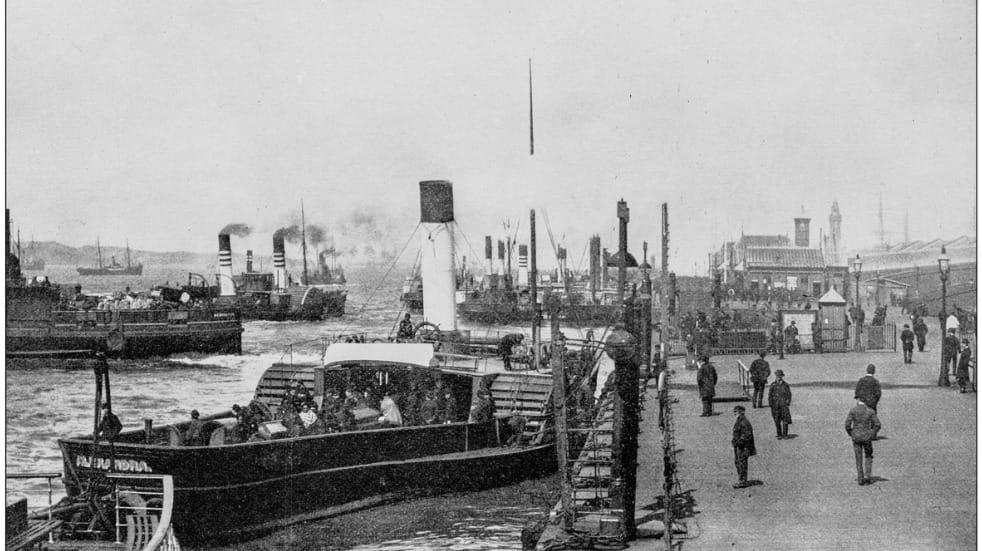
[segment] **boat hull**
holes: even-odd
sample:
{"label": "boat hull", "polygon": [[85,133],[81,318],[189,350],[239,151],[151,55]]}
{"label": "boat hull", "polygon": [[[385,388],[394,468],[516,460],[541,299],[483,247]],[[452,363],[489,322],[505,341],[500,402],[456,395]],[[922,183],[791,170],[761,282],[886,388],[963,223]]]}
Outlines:
{"label": "boat hull", "polygon": [[142,275],[143,267],[141,263],[141,265],[117,268],[92,268],[78,267],[77,270],[78,274],[84,276],[112,276],[116,275],[120,276],[125,275],[133,275],[137,276]]}
{"label": "boat hull", "polygon": [[[299,521],[330,515],[390,496],[416,491],[472,490],[500,486],[554,472],[556,464],[553,446],[505,447],[498,444],[503,429],[492,424],[454,424],[348,432],[211,447],[177,447],[120,443],[115,444],[116,469],[173,475],[175,487],[174,526],[180,541],[225,541],[253,537]],[[94,453],[91,440],[69,439],[60,441],[66,468],[66,486],[72,496],[89,480],[110,468],[108,444],[102,443]]]}
{"label": "boat hull", "polygon": [[[511,324],[531,322],[534,314],[531,306],[520,306],[516,303],[498,302],[500,303],[469,301],[458,305],[458,313],[463,319],[484,324]],[[614,305],[597,305],[582,304],[568,306],[561,309],[559,319],[579,325],[606,325],[615,323],[621,319],[620,308]]]}
{"label": "boat hull", "polygon": [[5,338],[6,350],[12,351],[97,350],[114,357],[131,358],[153,357],[185,352],[216,353],[240,353],[243,327],[235,311],[180,311],[82,312],[56,312],[49,320],[7,320]]}

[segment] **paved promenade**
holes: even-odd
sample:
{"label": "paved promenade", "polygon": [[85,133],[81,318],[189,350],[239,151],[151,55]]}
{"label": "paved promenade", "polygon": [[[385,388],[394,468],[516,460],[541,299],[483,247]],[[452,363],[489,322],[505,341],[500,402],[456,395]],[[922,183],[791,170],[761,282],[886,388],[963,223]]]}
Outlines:
{"label": "paved promenade", "polygon": [[[753,409],[749,401],[743,402],[754,429],[758,454],[750,459],[749,479],[760,483],[745,489],[732,489],[737,479],[730,442],[736,403],[716,403],[716,417],[702,418],[694,371],[686,370],[680,361],[672,361],[674,403],[681,487],[693,500],[693,514],[685,519],[688,534],[675,534],[683,550],[760,549],[956,550],[977,548],[977,395],[936,386],[939,367],[938,329],[934,325],[925,353],[914,352],[914,365],[903,365],[901,352],[787,355],[785,360],[769,357],[772,372],[781,368],[793,391],[791,440],[777,440],[769,409]],[[883,426],[880,440],[874,442],[874,484],[857,486],[852,444],[842,425],[853,401],[853,387],[868,363],[874,363],[884,392],[878,410]],[[638,511],[662,494],[662,454],[654,391],[649,388],[642,426],[638,494]],[[721,381],[736,381],[736,359],[749,365],[752,356],[721,356],[713,359]],[[662,539],[632,541],[631,549],[666,549]]]}

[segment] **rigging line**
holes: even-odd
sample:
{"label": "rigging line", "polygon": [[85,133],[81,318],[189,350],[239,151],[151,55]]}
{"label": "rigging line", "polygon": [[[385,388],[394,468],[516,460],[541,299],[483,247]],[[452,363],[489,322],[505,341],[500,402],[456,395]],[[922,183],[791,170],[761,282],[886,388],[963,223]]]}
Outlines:
{"label": "rigging line", "polygon": [[[368,304],[375,295],[388,276],[396,265],[422,224],[420,221],[416,226],[396,257],[381,278],[376,286],[372,291],[369,296],[362,304],[359,310],[357,311],[356,316],[360,315],[364,311]],[[342,333],[346,332],[351,326],[350,324],[344,327],[341,332]]]}
{"label": "rigging line", "polygon": [[480,257],[475,251],[468,239],[466,234],[463,229],[458,222],[454,219],[453,224],[456,230],[457,229],[467,245],[468,249],[475,259],[479,259]]}

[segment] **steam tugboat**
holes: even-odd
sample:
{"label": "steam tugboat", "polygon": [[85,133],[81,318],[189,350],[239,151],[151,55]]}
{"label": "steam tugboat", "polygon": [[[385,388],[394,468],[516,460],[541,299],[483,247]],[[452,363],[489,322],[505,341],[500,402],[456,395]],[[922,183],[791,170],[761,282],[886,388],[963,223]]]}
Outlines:
{"label": "steam tugboat", "polygon": [[293,275],[287,272],[284,237],[277,232],[273,237],[273,273],[253,271],[252,251],[247,251],[246,270],[237,276],[232,276],[232,255],[230,235],[222,232],[219,236],[219,302],[239,308],[244,319],[278,321],[294,320],[317,321],[330,317],[338,317],[344,314],[347,292],[343,283],[333,275],[330,283],[309,283],[305,280],[295,281]]}
{"label": "steam tugboat", "polygon": [[137,309],[129,299],[112,301],[112,306],[100,309],[96,298],[83,295],[79,286],[72,292],[41,277],[27,282],[21,273],[18,258],[10,252],[9,209],[7,213],[5,325],[6,351],[98,350],[114,357],[134,358],[160,356],[181,352],[240,353],[242,326],[237,311],[213,307],[207,287],[189,286],[178,289],[160,289],[152,301]]}
{"label": "steam tugboat", "polygon": [[[172,524],[181,542],[230,540],[255,536],[290,524],[365,507],[414,491],[455,490],[495,487],[552,472],[557,466],[552,425],[551,394],[556,377],[536,370],[508,371],[500,358],[468,355],[470,348],[455,321],[452,187],[448,181],[421,181],[423,267],[426,323],[439,328],[429,335],[435,342],[341,342],[328,345],[320,364],[277,363],[268,368],[257,385],[253,401],[246,408],[201,418],[193,427],[195,438],[187,440],[193,421],[120,433],[112,446],[94,446],[91,437],[82,435],[58,440],[65,463],[68,496],[80,496],[86,487],[110,470],[171,475],[176,496]],[[564,348],[554,343],[554,358],[575,357],[578,363],[567,365],[568,387],[581,389],[600,353],[593,347],[558,355]],[[431,416],[424,404],[417,409],[408,398],[419,394],[443,396],[442,406]],[[296,410],[312,405],[321,411],[310,426]],[[392,413],[394,407],[402,408],[402,415]]]}

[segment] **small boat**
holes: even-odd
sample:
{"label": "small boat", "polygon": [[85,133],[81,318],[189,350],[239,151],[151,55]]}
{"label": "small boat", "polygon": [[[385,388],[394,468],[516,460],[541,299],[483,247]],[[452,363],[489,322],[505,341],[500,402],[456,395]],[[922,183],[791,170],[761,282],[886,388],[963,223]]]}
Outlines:
{"label": "small boat", "polygon": [[[26,497],[12,497],[8,494],[6,524],[6,548],[15,551],[42,548],[48,551],[93,551],[109,549],[140,551],[180,551],[180,545],[175,535],[171,522],[175,502],[173,478],[169,475],[128,472],[122,462],[110,467],[99,476],[86,479],[84,491],[64,498],[57,503],[51,503],[54,485],[62,482],[66,487],[79,483],[70,467],[63,473],[6,472],[6,480],[46,479],[48,488],[48,507],[29,509]],[[21,354],[13,356],[36,358],[56,358],[60,361],[80,361],[92,364],[101,382],[109,370],[104,354],[92,351],[73,351],[66,353]],[[109,447],[108,455],[112,461],[113,455],[110,444],[92,436],[89,441],[89,447],[95,455],[101,449]],[[104,380],[107,402],[109,397],[108,378]]]}
{"label": "small boat", "polygon": [[115,256],[111,256],[111,260],[109,264],[104,264],[100,245],[97,239],[97,257],[98,267],[78,267],[77,272],[81,275],[85,276],[106,275],[142,275],[143,267],[142,263],[131,264],[130,251],[128,241],[126,245],[126,265],[124,266],[118,263]]}
{"label": "small boat", "polygon": [[[79,435],[58,440],[66,467],[68,495],[80,496],[89,483],[111,469],[132,473],[166,474],[173,477],[175,496],[173,526],[181,542],[229,541],[250,538],[295,523],[338,514],[425,491],[471,490],[501,486],[552,472],[557,465],[553,428],[552,393],[555,376],[534,369],[508,370],[503,358],[473,355],[483,344],[472,346],[466,334],[441,325],[454,322],[452,233],[443,224],[447,215],[433,215],[432,207],[422,218],[427,225],[423,245],[431,247],[423,257],[445,263],[423,268],[432,284],[426,298],[450,309],[441,311],[428,304],[429,342],[335,342],[326,348],[320,363],[275,363],[262,374],[249,406],[185,422],[122,432],[111,445],[94,445],[91,436]],[[567,387],[578,389],[580,397],[571,401],[589,408],[589,379],[597,374],[592,368],[600,355],[595,342],[579,350],[554,346],[553,358],[566,358]],[[431,205],[449,194],[449,182],[421,182]],[[312,405],[320,414],[308,424],[296,411]],[[97,372],[97,402],[102,387],[109,388],[108,373]]]}

